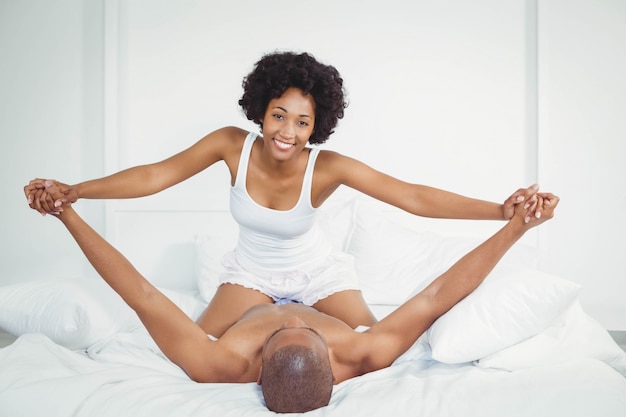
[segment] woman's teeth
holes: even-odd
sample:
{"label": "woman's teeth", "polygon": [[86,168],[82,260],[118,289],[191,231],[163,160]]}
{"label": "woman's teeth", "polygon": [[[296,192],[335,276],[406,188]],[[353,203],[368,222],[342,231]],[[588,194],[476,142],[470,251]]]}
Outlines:
{"label": "woman's teeth", "polygon": [[290,148],[294,145],[288,143],[282,142],[278,140],[274,139],[274,141],[278,147],[285,150]]}

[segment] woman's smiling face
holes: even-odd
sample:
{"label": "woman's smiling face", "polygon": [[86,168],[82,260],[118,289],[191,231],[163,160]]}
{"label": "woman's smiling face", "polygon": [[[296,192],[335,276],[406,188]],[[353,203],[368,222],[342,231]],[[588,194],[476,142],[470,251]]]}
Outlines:
{"label": "woman's smiling face", "polygon": [[279,97],[269,101],[263,121],[263,137],[266,145],[278,159],[287,159],[296,155],[305,147],[314,129],[315,119],[315,103],[313,97],[309,94],[305,94],[299,89],[293,87],[288,89]]}

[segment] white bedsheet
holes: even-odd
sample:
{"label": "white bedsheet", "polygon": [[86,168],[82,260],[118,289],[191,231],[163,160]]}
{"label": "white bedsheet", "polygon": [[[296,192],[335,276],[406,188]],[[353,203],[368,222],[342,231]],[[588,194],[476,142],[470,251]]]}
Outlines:
{"label": "white bedsheet", "polygon": [[[520,246],[511,251],[483,284],[439,320],[392,367],[337,384],[329,406],[308,413],[312,416],[359,417],[363,416],[476,417],[626,417],[626,355],[601,326],[585,313],[577,299],[580,287],[569,281],[531,268],[533,261]],[[0,350],[0,417],[142,417],[273,416],[265,407],[257,384],[197,384],[163,356],[132,311],[102,280],[76,279],[57,282],[25,282],[0,288],[0,327],[20,337],[11,345]],[[407,228],[354,200],[326,212],[325,229],[336,246],[353,256],[365,297],[376,316],[381,319],[412,294],[420,290],[475,244],[474,240],[447,238]],[[195,265],[197,288],[185,288],[183,292],[162,288],[166,295],[195,321],[216,289],[220,255],[233,246],[212,229],[211,234],[197,239]],[[184,269],[181,263],[170,270]]]}
{"label": "white bedsheet", "polygon": [[[58,417],[84,417],[111,416],[121,417],[198,416],[257,416],[274,415],[264,407],[259,387],[255,384],[201,384],[193,382],[158,352],[149,338],[141,333],[121,333],[82,352],[72,351],[55,344],[45,336],[33,334],[21,336],[14,344],[0,350],[0,416],[5,417],[35,416]],[[416,345],[417,353],[411,358],[389,368],[344,382],[335,387],[330,406],[306,414],[313,416],[379,416],[383,415],[404,416],[468,417],[479,416],[587,417],[591,416],[622,417],[626,416],[626,378],[601,360],[585,358],[556,365],[540,366],[513,372],[481,368],[471,364],[447,365],[430,360],[422,347]]]}

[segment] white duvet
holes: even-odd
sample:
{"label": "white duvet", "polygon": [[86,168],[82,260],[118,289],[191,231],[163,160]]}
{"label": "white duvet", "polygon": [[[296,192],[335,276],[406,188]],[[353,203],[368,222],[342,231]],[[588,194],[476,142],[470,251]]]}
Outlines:
{"label": "white duvet", "polygon": [[[336,386],[329,406],[308,413],[312,416],[529,417],[626,417],[626,355],[599,324],[584,312],[578,300],[580,285],[532,268],[532,258],[518,244],[480,286],[435,323],[392,367],[344,382]],[[0,328],[20,336],[14,344],[0,350],[0,417],[90,417],[257,416],[274,415],[266,409],[257,384],[200,384],[193,381],[162,355],[134,314],[102,280],[75,279],[61,282],[26,282],[0,288]],[[333,210],[327,217],[327,233],[333,236],[334,245],[354,257],[364,297],[379,319],[415,292],[419,291],[476,243],[413,231],[353,203]],[[192,320],[198,317],[215,290],[219,264],[214,255],[231,246],[212,235],[196,239],[196,287],[184,292],[163,290]]]}
{"label": "white duvet", "polygon": [[[57,417],[84,417],[111,416],[121,417],[196,416],[258,416],[273,415],[264,406],[257,384],[200,384],[191,381],[175,366],[161,356],[144,333],[120,333],[82,353],[63,348],[42,335],[24,335],[10,346],[0,350],[0,414],[4,417],[36,416]],[[426,349],[416,346],[420,353],[392,367],[344,382],[336,386],[329,406],[309,413],[310,415],[357,416],[454,416],[463,417],[480,416],[587,417],[591,416],[622,417],[626,416],[626,379],[608,364],[593,358],[580,358],[557,364],[539,366],[511,372],[484,368],[471,364],[446,365],[429,359]]]}

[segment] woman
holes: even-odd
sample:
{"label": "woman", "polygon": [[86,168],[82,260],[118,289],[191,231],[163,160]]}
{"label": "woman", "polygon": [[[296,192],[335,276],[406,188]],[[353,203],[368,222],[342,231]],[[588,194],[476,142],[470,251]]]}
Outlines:
{"label": "woman", "polygon": [[352,327],[373,324],[376,320],[362,298],[348,255],[334,252],[315,224],[315,211],[342,184],[419,216],[462,219],[507,219],[513,216],[515,204],[524,199],[520,189],[501,204],[472,199],[438,189],[404,182],[377,171],[358,161],[335,152],[308,147],[325,142],[332,133],[346,106],[342,79],[335,68],[318,62],[311,55],[286,52],[269,54],[263,57],[243,82],[244,93],[239,102],[248,118],[260,126],[262,136],[234,127],[225,127],[210,133],[189,148],[161,162],[130,168],[109,176],[71,186],[57,182],[65,198],[55,201],[45,192],[44,179],[34,179],[24,189],[29,205],[42,213],[59,211],[63,202],[74,202],[79,198],[132,198],[153,194],[172,186],[200,172],[219,161],[225,161],[231,176],[231,213],[240,226],[240,234],[236,249],[222,258],[226,271],[220,278],[221,285],[198,323],[209,334],[219,337],[246,311],[254,305],[287,299],[304,303],[344,321]]}

